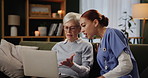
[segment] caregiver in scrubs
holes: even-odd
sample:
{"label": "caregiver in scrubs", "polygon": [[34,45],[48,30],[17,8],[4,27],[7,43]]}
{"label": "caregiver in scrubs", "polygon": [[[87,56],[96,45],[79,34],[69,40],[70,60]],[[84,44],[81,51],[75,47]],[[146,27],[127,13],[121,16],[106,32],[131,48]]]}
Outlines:
{"label": "caregiver in scrubs", "polygon": [[100,67],[101,67],[101,71],[100,72],[101,76],[96,78],[139,78],[139,76],[137,64],[135,58],[134,58],[132,53],[128,44],[128,40],[121,31],[118,30],[113,28],[107,28],[109,21],[109,19],[103,15],[101,14],[96,10],[92,10],[94,9],[90,10],[89,10],[82,14],[82,15],[80,19],[81,31],[85,34],[87,38],[92,39],[93,39],[94,36],[98,36],[102,38],[101,40],[102,40],[98,48],[97,59],[97,61]]}

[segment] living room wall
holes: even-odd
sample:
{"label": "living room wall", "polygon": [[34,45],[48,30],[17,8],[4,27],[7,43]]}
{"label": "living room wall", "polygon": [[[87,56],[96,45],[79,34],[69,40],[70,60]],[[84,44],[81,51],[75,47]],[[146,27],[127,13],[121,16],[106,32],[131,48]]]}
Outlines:
{"label": "living room wall", "polygon": [[79,0],[68,0],[66,1],[67,5],[66,3],[66,8],[67,12],[75,12],[79,13]]}
{"label": "living room wall", "polygon": [[[79,0],[67,0],[66,3],[67,3],[66,6],[66,12],[75,12],[79,13]],[[145,31],[144,38],[145,36],[144,43],[147,44],[148,44],[148,30],[147,32],[148,28],[148,21],[146,21]],[[0,40],[1,38],[1,31],[2,33],[1,28],[1,11],[0,14]],[[141,3],[148,3],[148,0],[141,0]],[[1,9],[1,0],[0,1],[0,11]]]}

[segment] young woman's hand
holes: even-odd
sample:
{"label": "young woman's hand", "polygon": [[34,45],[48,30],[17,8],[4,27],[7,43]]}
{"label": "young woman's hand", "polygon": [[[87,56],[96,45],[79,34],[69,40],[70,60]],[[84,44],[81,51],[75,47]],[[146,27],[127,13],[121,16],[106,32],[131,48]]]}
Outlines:
{"label": "young woman's hand", "polygon": [[75,64],[73,62],[73,58],[75,55],[74,53],[71,57],[70,55],[70,58],[67,58],[64,62],[63,60],[60,64],[62,65],[59,66],[64,65],[70,67],[71,67]]}

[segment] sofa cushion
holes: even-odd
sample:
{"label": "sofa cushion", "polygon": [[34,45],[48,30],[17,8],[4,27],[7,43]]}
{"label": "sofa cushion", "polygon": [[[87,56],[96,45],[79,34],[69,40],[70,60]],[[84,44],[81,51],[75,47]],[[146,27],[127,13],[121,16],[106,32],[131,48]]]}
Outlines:
{"label": "sofa cushion", "polygon": [[11,44],[13,43],[7,42],[7,41],[2,39],[1,41],[0,50],[0,55],[1,59],[0,60],[1,62],[0,67],[0,71],[7,75],[8,76],[14,78],[19,77],[23,77],[24,76],[23,73],[22,64],[19,60],[18,53],[16,49],[15,45]]}
{"label": "sofa cushion", "polygon": [[140,74],[143,70],[144,72],[144,70],[148,65],[148,59],[147,61],[148,57],[148,44],[130,44],[130,47],[133,54],[136,60],[138,65],[139,72]]}
{"label": "sofa cushion", "polygon": [[52,42],[38,41],[22,41],[18,44],[26,46],[34,46],[39,47],[39,50],[51,50],[52,48],[57,42]]}
{"label": "sofa cushion", "polygon": [[39,47],[33,46],[28,46],[16,45],[16,48],[22,48],[27,49],[38,50]]}

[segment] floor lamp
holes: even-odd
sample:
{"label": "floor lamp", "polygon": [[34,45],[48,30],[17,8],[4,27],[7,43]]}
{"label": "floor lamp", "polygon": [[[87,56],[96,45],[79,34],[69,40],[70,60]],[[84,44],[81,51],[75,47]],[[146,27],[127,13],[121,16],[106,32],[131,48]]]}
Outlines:
{"label": "floor lamp", "polygon": [[148,19],[148,3],[141,3],[137,4],[134,4],[132,7],[132,15],[134,19],[142,19],[143,20],[142,29],[142,38],[143,36],[142,42],[143,44],[144,38],[144,31],[145,27],[146,19]]}

